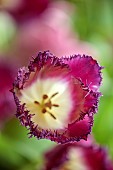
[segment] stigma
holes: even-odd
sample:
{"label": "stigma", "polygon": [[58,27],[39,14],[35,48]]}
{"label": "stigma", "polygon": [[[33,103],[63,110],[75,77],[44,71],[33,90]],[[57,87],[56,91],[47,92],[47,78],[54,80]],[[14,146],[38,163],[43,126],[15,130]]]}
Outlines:
{"label": "stigma", "polygon": [[53,104],[52,102],[52,98],[54,98],[58,93],[59,92],[55,93],[49,97],[47,96],[49,95],[45,94],[42,96],[42,100],[41,103],[38,101],[34,101],[34,105],[35,103],[39,108],[40,106],[41,111],[43,114],[48,113],[53,119],[57,119],[56,118],[52,112],[50,111],[52,111],[52,107],[59,107],[59,105],[57,104]]}

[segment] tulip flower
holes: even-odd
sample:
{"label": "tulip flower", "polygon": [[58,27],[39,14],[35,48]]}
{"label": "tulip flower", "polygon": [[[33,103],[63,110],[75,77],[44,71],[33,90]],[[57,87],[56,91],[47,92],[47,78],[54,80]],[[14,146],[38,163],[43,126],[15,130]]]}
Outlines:
{"label": "tulip flower", "polygon": [[45,154],[45,164],[43,168],[43,170],[82,170],[113,170],[113,165],[107,154],[107,151],[103,148],[97,145],[93,144],[87,145],[87,142],[81,142],[83,143],[77,142],[73,143],[70,143],[61,145],[57,145],[56,147],[49,151]]}
{"label": "tulip flower", "polygon": [[63,57],[59,58],[55,56],[48,51],[44,51],[37,54],[36,58],[33,58],[28,67],[24,67],[19,69],[17,77],[13,85],[13,89],[11,90],[13,93],[17,108],[17,112],[16,115],[19,119],[22,125],[27,127],[31,136],[35,136],[39,139],[45,138],[54,141],[58,143],[64,143],[72,141],[78,141],[81,139],[87,139],[87,135],[91,132],[91,127],[93,123],[93,116],[97,111],[98,105],[98,101],[101,94],[99,91],[99,87],[101,82],[101,71],[102,67],[99,66],[96,60],[89,56],[85,56],[75,55],[68,57]]}
{"label": "tulip flower", "polygon": [[38,16],[48,7],[49,1],[50,0],[33,0],[35,1],[29,0],[3,0],[0,2],[1,8],[1,9],[9,13],[15,20],[18,24],[21,23],[22,23],[29,20],[30,19],[36,18]]}

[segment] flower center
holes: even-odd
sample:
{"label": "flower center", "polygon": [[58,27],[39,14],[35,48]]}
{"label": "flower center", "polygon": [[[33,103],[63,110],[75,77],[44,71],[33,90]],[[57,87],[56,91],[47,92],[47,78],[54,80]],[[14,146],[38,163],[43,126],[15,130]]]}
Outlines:
{"label": "flower center", "polygon": [[[21,95],[18,94],[20,102],[23,104],[23,103],[27,104],[25,106],[26,108],[29,112],[29,114],[33,114],[32,118],[31,118],[35,125],[38,125],[40,128],[45,129],[51,129],[53,130],[67,128],[68,124],[68,119],[70,115],[71,111],[73,107],[73,104],[71,96],[70,91],[68,84],[68,82],[64,81],[60,80],[62,79],[53,78],[49,79],[50,78],[46,79],[38,79],[33,83],[29,86],[21,90],[20,91]],[[52,83],[52,87],[51,85]]]}
{"label": "flower center", "polygon": [[39,101],[35,101],[33,102],[41,108],[41,111],[43,114],[48,113],[53,119],[57,119],[56,118],[52,112],[51,111],[52,107],[59,107],[59,105],[57,104],[53,104],[52,102],[52,98],[53,98],[59,93],[57,92],[55,93],[49,97],[47,96],[49,95],[45,94],[42,96],[42,102],[40,103]]}

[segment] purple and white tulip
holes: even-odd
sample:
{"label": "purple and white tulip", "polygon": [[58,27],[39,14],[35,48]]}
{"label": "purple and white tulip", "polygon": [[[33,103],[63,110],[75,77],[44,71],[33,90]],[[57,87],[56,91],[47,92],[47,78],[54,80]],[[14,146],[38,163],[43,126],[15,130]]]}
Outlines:
{"label": "purple and white tulip", "polygon": [[63,57],[59,58],[55,56],[48,51],[39,52],[37,56],[31,61],[28,67],[24,67],[19,70],[17,77],[13,85],[13,89],[12,90],[17,107],[17,111],[16,115],[19,119],[22,125],[28,127],[30,136],[35,136],[39,139],[45,138],[58,143],[65,143],[73,141],[78,141],[81,139],[87,139],[87,135],[91,132],[91,127],[93,123],[93,115],[97,112],[98,106],[98,101],[101,94],[99,91],[99,87],[101,83],[101,71],[102,67],[99,66],[96,60],[89,56],[85,56],[75,55],[68,57]]}
{"label": "purple and white tulip", "polygon": [[83,142],[67,143],[69,144],[58,145],[54,148],[49,151],[45,154],[45,164],[43,168],[43,170],[113,170],[113,162],[110,160],[106,150],[103,148],[97,145],[93,144],[87,144],[87,142],[85,142],[81,141]]}

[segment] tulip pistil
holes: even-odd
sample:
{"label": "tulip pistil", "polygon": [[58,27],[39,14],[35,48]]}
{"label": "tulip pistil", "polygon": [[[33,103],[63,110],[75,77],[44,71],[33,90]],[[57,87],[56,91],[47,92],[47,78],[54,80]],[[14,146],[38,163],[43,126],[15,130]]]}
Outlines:
{"label": "tulip pistil", "polygon": [[58,93],[59,92],[55,93],[54,94],[50,96],[50,99],[47,94],[44,94],[42,97],[42,102],[40,103],[39,101],[35,101],[33,102],[41,108],[41,112],[44,114],[47,113],[54,119],[55,119],[57,118],[53,115],[54,114],[49,111],[53,108],[51,107],[59,107],[59,105],[57,104],[52,104],[52,103],[51,99],[57,95]]}

